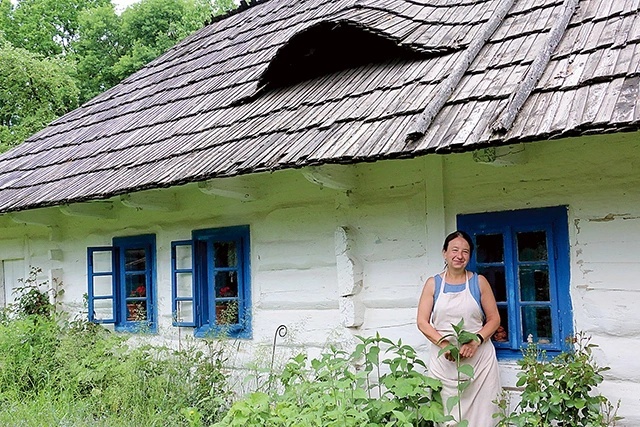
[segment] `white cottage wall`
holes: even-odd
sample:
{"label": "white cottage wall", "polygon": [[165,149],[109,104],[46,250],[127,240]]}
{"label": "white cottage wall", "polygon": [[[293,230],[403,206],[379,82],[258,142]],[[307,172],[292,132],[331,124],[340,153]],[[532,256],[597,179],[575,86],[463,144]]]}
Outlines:
{"label": "white cottage wall", "polygon": [[[58,208],[47,208],[19,224],[4,215],[0,216],[0,253],[22,253],[26,263],[43,268],[45,277],[61,274],[65,290],[66,309],[80,314],[87,283],[86,248],[111,244],[113,237],[150,233],[157,237],[157,281],[160,340],[174,341],[191,333],[191,329],[171,327],[170,242],[190,238],[192,230],[248,224],[251,230],[251,260],[253,339],[246,342],[247,357],[256,350],[269,348],[277,325],[286,324],[290,334],[281,342],[293,350],[302,347],[318,352],[328,341],[353,342],[353,334],[380,334],[414,345],[426,359],[428,345],[415,326],[415,308],[424,280],[442,269],[441,244],[446,233],[456,228],[456,214],[564,205],[569,207],[569,230],[571,249],[571,288],[575,329],[587,332],[600,347],[595,356],[601,364],[611,366],[601,390],[613,400],[622,399],[621,414],[628,418],[623,425],[640,424],[640,399],[640,386],[637,377],[640,367],[631,355],[640,351],[638,307],[640,298],[635,280],[640,271],[635,235],[640,221],[640,164],[634,158],[639,147],[635,133],[526,144],[524,157],[520,155],[510,166],[477,163],[471,153],[379,162],[346,167],[354,171],[344,175],[343,188],[335,189],[308,181],[300,171],[292,170],[213,181],[210,187],[191,185],[144,193],[144,198],[131,197],[124,205],[118,197],[108,200],[106,211],[78,209],[61,215]],[[504,385],[514,385],[516,369],[514,362],[501,362]],[[251,198],[237,192],[238,188],[245,189]],[[500,164],[509,164],[508,155]],[[80,211],[93,214],[77,216]]]}
{"label": "white cottage wall", "polygon": [[[569,206],[569,224],[571,267],[571,290],[575,331],[583,331],[592,336],[592,342],[600,346],[595,352],[596,360],[600,365],[611,366],[601,390],[614,401],[622,399],[621,413],[625,418],[623,425],[640,425],[640,384],[636,379],[639,366],[634,355],[640,352],[639,326],[640,287],[637,280],[640,275],[638,232],[640,228],[640,165],[636,157],[640,146],[636,134],[617,134],[525,145],[526,162],[510,166],[499,166],[476,163],[470,153],[445,157],[446,205],[447,217],[450,221],[456,214],[564,205]],[[502,362],[503,380],[507,385],[514,381],[515,368]]]}

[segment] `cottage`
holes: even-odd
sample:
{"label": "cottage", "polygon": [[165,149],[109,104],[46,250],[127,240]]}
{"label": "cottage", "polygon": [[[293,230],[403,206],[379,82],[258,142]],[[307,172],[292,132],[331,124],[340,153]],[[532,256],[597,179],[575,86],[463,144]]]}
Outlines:
{"label": "cottage", "polygon": [[460,227],[472,234],[478,247],[471,266],[486,275],[494,288],[506,334],[495,338],[505,387],[513,386],[520,346],[530,338],[551,352],[562,350],[566,336],[583,330],[594,338],[598,363],[611,366],[601,391],[612,400],[621,399],[625,426],[640,424],[640,340],[640,294],[634,280],[639,277],[640,175],[638,128],[640,113],[640,3],[636,0],[305,0],[269,0],[253,4],[211,23],[117,86],[56,121],[18,147],[0,157],[0,269],[2,304],[11,301],[11,287],[35,265],[43,270],[43,278],[64,287],[64,307],[117,330],[150,332],[169,340],[186,335],[207,336],[223,325],[250,347],[270,343],[277,325],[288,325],[291,340],[313,348],[377,331],[427,352],[426,342],[414,326],[417,301],[424,280],[442,269],[441,243],[446,233]]}

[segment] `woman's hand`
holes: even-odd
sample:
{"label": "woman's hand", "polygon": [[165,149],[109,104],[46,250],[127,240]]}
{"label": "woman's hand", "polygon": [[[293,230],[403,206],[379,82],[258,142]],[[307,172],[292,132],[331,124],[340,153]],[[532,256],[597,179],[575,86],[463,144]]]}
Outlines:
{"label": "woman's hand", "polygon": [[481,344],[479,340],[473,340],[463,345],[460,348],[460,354],[461,358],[470,358],[474,356],[478,348]]}

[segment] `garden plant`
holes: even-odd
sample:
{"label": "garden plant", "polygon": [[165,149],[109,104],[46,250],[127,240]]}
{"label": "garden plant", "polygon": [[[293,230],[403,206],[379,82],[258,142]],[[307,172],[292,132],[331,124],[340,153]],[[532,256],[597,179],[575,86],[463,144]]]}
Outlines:
{"label": "garden plant", "polygon": [[523,387],[520,401],[513,412],[508,413],[508,399],[500,401],[501,413],[497,415],[500,420],[499,427],[515,426],[520,427],[596,427],[615,426],[617,421],[621,419],[617,414],[619,403],[614,404],[597,391],[597,387],[603,380],[602,373],[610,368],[598,366],[594,360],[592,351],[596,346],[586,334],[580,332],[569,340],[571,349],[549,359],[544,351],[532,342],[523,351],[523,358],[518,361],[520,369],[516,386]]}
{"label": "garden plant", "polygon": [[[222,336],[190,341],[178,349],[167,346],[142,344],[143,340],[129,341],[131,335],[111,332],[99,325],[72,318],[56,309],[56,299],[63,291],[51,291],[46,283],[38,283],[40,270],[33,269],[17,289],[16,301],[0,313],[0,425],[33,427],[62,426],[131,427],[135,426],[218,427],[334,426],[427,427],[452,420],[457,427],[469,425],[454,409],[474,373],[470,366],[460,361],[459,346],[477,337],[464,330],[462,322],[454,326],[454,342],[439,353],[450,351],[457,364],[459,393],[442,403],[440,381],[428,376],[427,367],[410,345],[379,336],[359,337],[351,353],[331,345],[315,359],[303,353],[289,359],[281,370],[269,369],[267,379],[242,396],[236,396],[229,376],[234,341]],[[618,404],[613,404],[596,390],[608,368],[597,366],[591,351],[596,347],[585,334],[579,333],[572,340],[571,350],[550,359],[533,343],[527,347],[521,360],[517,386],[522,388],[521,400],[510,413],[507,399],[500,401],[501,412],[496,415],[500,427],[600,427],[616,425]]]}

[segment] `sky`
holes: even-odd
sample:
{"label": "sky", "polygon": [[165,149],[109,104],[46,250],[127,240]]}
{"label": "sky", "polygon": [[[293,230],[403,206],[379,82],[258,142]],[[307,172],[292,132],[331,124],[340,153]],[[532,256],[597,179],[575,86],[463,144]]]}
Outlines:
{"label": "sky", "polygon": [[120,13],[128,6],[138,1],[139,0],[112,0],[110,1],[114,4],[116,11],[116,12]]}

